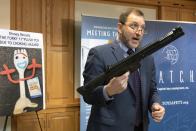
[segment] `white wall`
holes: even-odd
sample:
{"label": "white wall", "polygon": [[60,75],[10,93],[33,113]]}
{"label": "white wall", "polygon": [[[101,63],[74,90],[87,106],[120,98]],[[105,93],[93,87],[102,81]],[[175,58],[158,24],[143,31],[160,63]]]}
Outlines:
{"label": "white wall", "polygon": [[[0,0],[0,29],[9,29],[10,27],[10,0]],[[5,117],[0,117],[0,131],[3,131],[4,121],[5,123]],[[9,117],[7,125],[6,131],[11,131],[10,117]]]}
{"label": "white wall", "polygon": [[[146,19],[149,20],[156,20],[157,18],[157,9],[154,7],[140,7],[132,5],[127,5],[129,4],[124,5],[114,4],[116,5],[104,3],[101,3],[87,2],[83,1],[75,0],[76,5],[75,6],[75,27],[75,88],[78,88],[80,84],[80,48],[81,42],[80,44],[81,36],[81,15],[94,16],[110,18],[118,18],[119,14],[129,8],[134,7],[141,9],[144,13]],[[76,99],[77,98],[80,97],[79,96],[77,92],[75,94]]]}
{"label": "white wall", "polygon": [[1,28],[8,29],[10,28],[10,0],[0,0],[0,28],[3,29]]}

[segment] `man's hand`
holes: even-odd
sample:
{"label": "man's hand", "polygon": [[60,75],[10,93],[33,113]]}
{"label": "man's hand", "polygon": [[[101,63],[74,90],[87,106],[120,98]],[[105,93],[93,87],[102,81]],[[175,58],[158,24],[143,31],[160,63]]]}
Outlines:
{"label": "man's hand", "polygon": [[109,82],[106,86],[105,88],[108,95],[109,96],[110,96],[121,93],[122,92],[125,90],[126,90],[128,82],[129,71],[128,73],[127,71],[126,73],[118,77],[115,77],[109,81]]}
{"label": "man's hand", "polygon": [[159,122],[163,119],[165,112],[165,108],[158,103],[154,103],[151,108],[152,112],[152,114],[151,114],[153,119],[155,122]]}

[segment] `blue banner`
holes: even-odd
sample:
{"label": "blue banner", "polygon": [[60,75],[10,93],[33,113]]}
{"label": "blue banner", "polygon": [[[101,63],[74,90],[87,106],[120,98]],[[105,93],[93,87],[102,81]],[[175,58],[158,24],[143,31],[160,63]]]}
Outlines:
{"label": "blue banner", "polygon": [[154,39],[159,38],[165,34],[170,30],[178,26],[182,26],[185,35],[170,44],[162,49],[153,54],[155,58],[156,66],[157,87],[160,93],[162,99],[162,103],[166,109],[165,117],[161,123],[162,124],[156,124],[152,121],[150,125],[151,131],[194,131],[196,128],[196,112],[194,111],[196,108],[196,101],[194,98],[196,95],[196,80],[195,76],[196,66],[196,52],[195,53],[196,45],[195,43],[196,39],[195,35],[196,29],[196,24],[190,23],[160,22],[162,21],[148,21],[147,24],[148,29],[143,41],[148,42]]}
{"label": "blue banner", "polygon": [[112,39],[116,36],[117,30],[117,19],[115,19],[109,18],[111,19],[105,18],[96,17],[88,16],[83,16],[82,19],[82,31],[81,29],[82,35],[81,33],[82,39]]}

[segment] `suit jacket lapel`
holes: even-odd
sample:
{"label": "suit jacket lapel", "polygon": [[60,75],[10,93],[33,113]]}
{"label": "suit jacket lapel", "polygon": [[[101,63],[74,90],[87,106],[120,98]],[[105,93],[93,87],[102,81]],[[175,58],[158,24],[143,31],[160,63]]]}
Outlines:
{"label": "suit jacket lapel", "polygon": [[112,43],[113,53],[117,61],[118,62],[126,57],[124,57],[124,52],[120,47],[117,41],[116,42],[115,40],[113,45]]}

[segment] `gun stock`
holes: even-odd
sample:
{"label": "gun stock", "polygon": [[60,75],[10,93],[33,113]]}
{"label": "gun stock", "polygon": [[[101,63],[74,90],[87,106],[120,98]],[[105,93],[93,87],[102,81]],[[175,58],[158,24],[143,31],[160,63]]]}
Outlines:
{"label": "gun stock", "polygon": [[94,79],[89,82],[83,86],[79,87],[77,90],[81,95],[85,95],[91,92],[97,88],[103,81],[109,81],[111,78],[122,75],[123,74],[128,71],[130,71],[130,73],[136,70],[137,70],[138,66],[139,66],[139,62],[147,56],[151,55],[151,54],[175,40],[183,35],[184,35],[184,33],[181,27],[177,27],[163,37],[156,41],[152,43],[150,43],[136,51],[136,52],[122,60],[117,63],[113,65],[105,72],[99,75]]}

